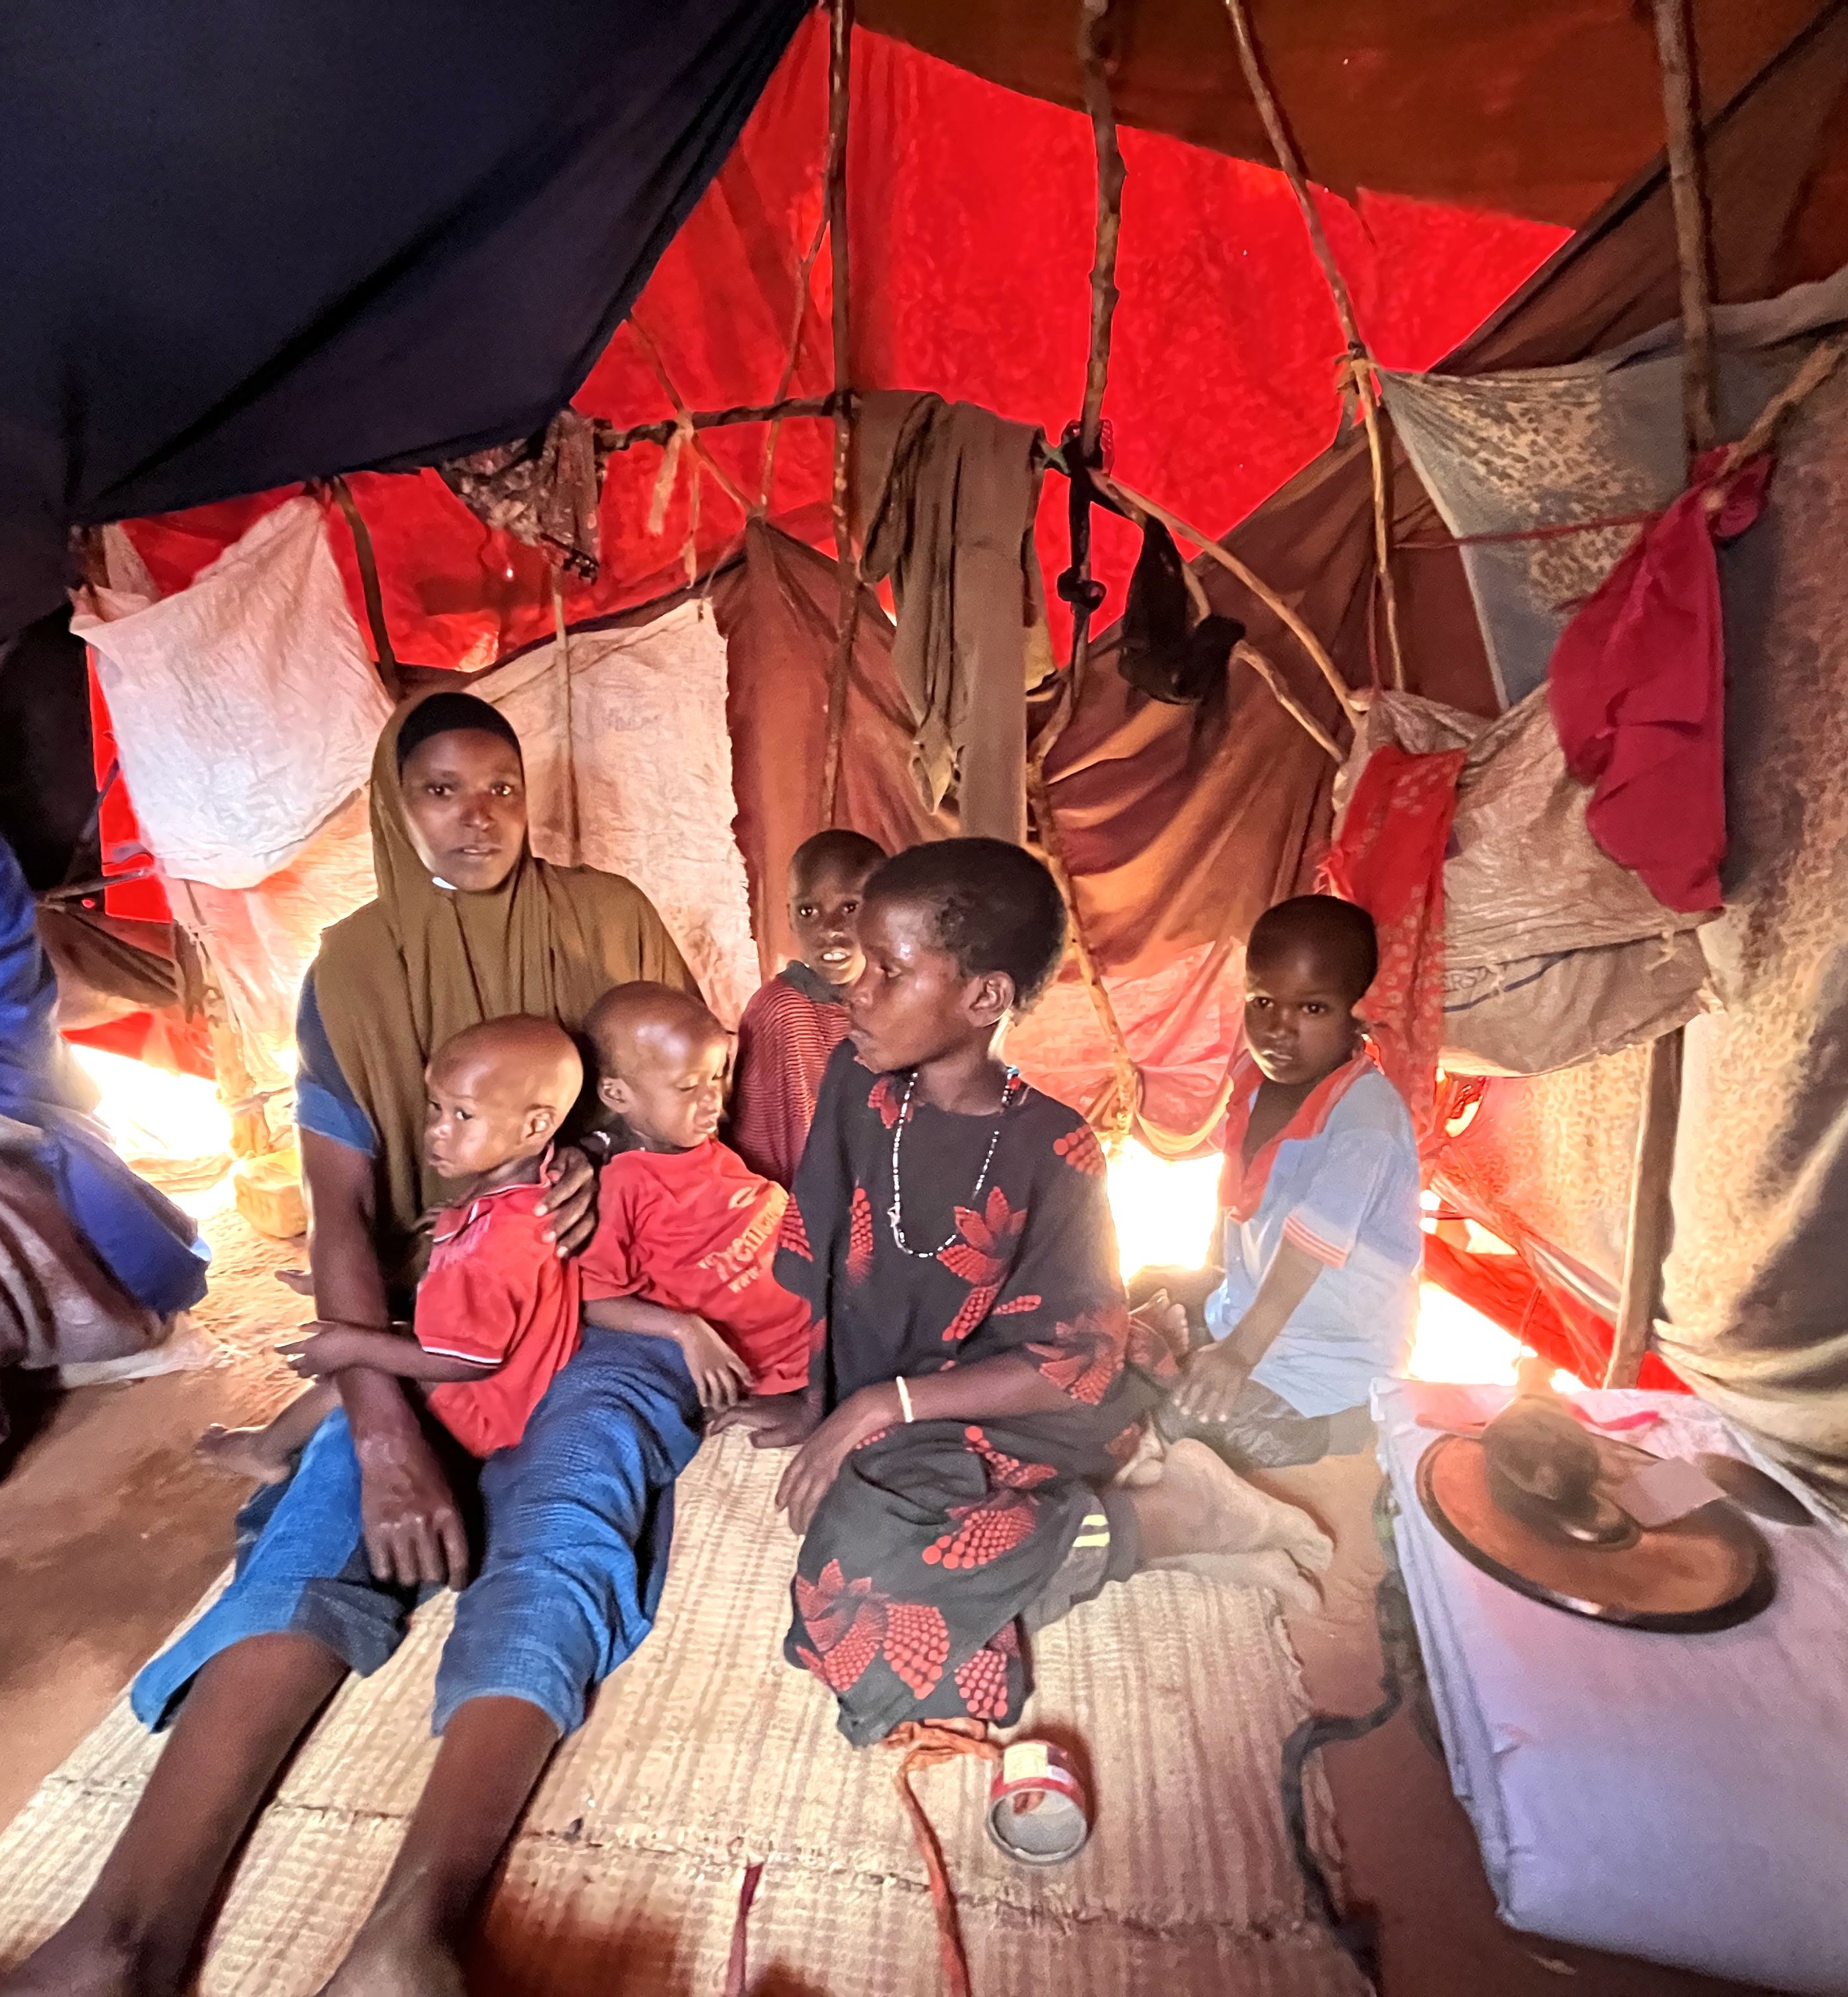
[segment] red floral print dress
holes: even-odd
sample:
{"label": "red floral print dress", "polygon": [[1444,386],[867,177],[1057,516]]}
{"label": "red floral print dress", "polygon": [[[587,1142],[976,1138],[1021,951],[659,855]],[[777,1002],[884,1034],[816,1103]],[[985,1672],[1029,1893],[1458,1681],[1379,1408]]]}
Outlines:
{"label": "red floral print dress", "polygon": [[1017,1625],[1063,1568],[1154,1395],[1152,1378],[1173,1371],[1165,1351],[1133,1351],[1098,1144],[1077,1111],[1022,1085],[1011,1095],[982,1193],[972,1196],[997,1119],[956,1115],[914,1103],[902,1136],[903,1231],[914,1250],[943,1243],[928,1260],[902,1251],[891,1230],[892,1143],[906,1078],[871,1073],[845,1044],[830,1059],[775,1263],[777,1281],[807,1302],[826,1334],[815,1352],[815,1381],[829,1409],[862,1387],[1013,1353],[1025,1354],[1069,1399],[1057,1412],[981,1422],[919,1422],[887,1429],[857,1450],[817,1510],[801,1550],[786,1655],[825,1682],[840,1702],[841,1730],[857,1745],[873,1742],[905,1720],[970,1716],[1003,1725],[1016,1719],[1031,1685]]}

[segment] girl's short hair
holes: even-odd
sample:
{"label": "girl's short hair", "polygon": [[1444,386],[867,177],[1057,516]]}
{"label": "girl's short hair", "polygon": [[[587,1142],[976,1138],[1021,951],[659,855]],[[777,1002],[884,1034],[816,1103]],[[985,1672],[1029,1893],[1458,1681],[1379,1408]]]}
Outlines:
{"label": "girl's short hair", "polygon": [[1026,1011],[1042,996],[1062,960],[1067,931],[1067,911],[1060,891],[1045,864],[1023,848],[1002,840],[965,836],[914,846],[884,862],[867,882],[866,898],[920,903],[932,910],[937,941],[968,977],[1004,971],[1013,980],[1016,1011]]}

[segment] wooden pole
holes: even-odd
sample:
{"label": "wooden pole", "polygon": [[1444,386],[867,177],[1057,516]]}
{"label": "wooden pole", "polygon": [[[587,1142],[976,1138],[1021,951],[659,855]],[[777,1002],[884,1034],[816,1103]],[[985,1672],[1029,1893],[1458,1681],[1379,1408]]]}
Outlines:
{"label": "wooden pole", "polygon": [[1692,0],[1655,0],[1655,23],[1662,76],[1670,186],[1680,273],[1683,349],[1683,400],[1684,428],[1690,460],[1711,449],[1718,440],[1712,309],[1713,267],[1692,35]]}
{"label": "wooden pole", "polygon": [[1086,1114],[1107,1143],[1119,1143],[1133,1128],[1142,1092],[1138,1071],[1083,926],[1074,881],[1070,871],[1043,764],[1050,740],[1044,740],[1027,757],[1026,777],[1029,801],[1047,864],[1069,910],[1071,941],[1077,965],[1110,1054],[1112,1081]]}
{"label": "wooden pole", "polygon": [[[1712,264],[1705,189],[1690,0],[1655,0],[1655,21],[1661,71],[1669,166],[1680,273],[1682,317],[1684,429],[1690,464],[1717,441],[1712,312]],[[1633,1387],[1651,1338],[1660,1296],[1663,1266],[1672,1235],[1671,1183],[1678,1123],[1684,1036],[1679,1027],[1650,1043],[1632,1185],[1619,1313],[1605,1385]]]}
{"label": "wooden pole", "polygon": [[846,173],[854,0],[832,0],[828,153],[826,172],[826,202],[832,278],[832,333],[836,411],[832,511],[837,564],[838,601],[836,645],[829,681],[826,733],[819,801],[819,825],[833,824],[838,798],[840,767],[859,607],[859,573],[852,542],[849,493],[853,421],[846,397],[850,374],[849,234]]}
{"label": "wooden pole", "polygon": [[1670,1190],[1677,1124],[1684,1035],[1678,1028],[1656,1039],[1649,1047],[1643,1108],[1634,1162],[1618,1319],[1604,1385],[1613,1388],[1634,1387],[1651,1337],[1671,1227]]}
{"label": "wooden pole", "polygon": [[395,705],[404,698],[404,689],[384,616],[381,591],[374,547],[369,530],[344,476],[336,475],[327,482],[351,533],[375,654],[375,668],[385,692]]}
{"label": "wooden pole", "polygon": [[[828,229],[828,212],[825,201],[820,221],[798,267],[785,364],[773,405],[785,404],[799,362],[804,325],[808,310],[812,274]],[[767,513],[771,498],[774,464],[783,421],[781,412],[772,415],[766,446],[758,507],[759,513]]]}
{"label": "wooden pole", "polygon": [[1329,288],[1347,349],[1346,362],[1367,436],[1372,474],[1376,564],[1384,616],[1392,687],[1403,690],[1405,681],[1391,558],[1388,466],[1379,422],[1377,385],[1349,294],[1312,198],[1303,162],[1259,57],[1246,0],[1224,0],[1238,46],[1241,67],[1281,168],[1291,185],[1317,258]]}
{"label": "wooden pole", "polygon": [[1258,649],[1242,640],[1232,649],[1231,660],[1246,664],[1267,686],[1279,704],[1339,767],[1344,760],[1341,750],[1328,733],[1288,689],[1277,669]]}
{"label": "wooden pole", "polygon": [[[1113,316],[1119,296],[1115,279],[1125,173],[1108,80],[1106,24],[1112,0],[1080,0],[1077,55],[1085,106],[1092,126],[1097,162],[1098,190],[1094,259],[1091,275],[1091,317],[1084,392],[1080,418],[1078,450],[1083,466],[1095,470],[1100,460],[1103,405],[1108,383]],[[1091,611],[1081,592],[1091,577],[1088,545],[1075,559],[1081,595],[1074,603],[1072,670],[1079,685],[1089,656]]]}

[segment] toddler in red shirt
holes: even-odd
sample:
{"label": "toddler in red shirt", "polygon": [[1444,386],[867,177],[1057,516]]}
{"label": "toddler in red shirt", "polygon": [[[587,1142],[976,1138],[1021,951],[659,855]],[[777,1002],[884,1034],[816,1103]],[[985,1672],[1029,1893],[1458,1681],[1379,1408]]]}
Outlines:
{"label": "toddler in red shirt", "polygon": [[788,883],[789,918],[801,954],[754,994],[740,1022],[729,1139],[749,1168],[786,1187],[791,1184],[805,1143],[827,1060],[848,1030],[845,999],[864,965],[854,927],[866,881],[887,856],[877,844],[860,833],[836,827],[818,833],[801,845],[791,859]]}
{"label": "toddler in red shirt", "polygon": [[729,1043],[723,1027],[695,998],[663,985],[637,981],[615,988],[597,1002],[584,1025],[598,1056],[602,1101],[621,1119],[636,1147],[612,1157],[600,1174],[597,1232],[580,1259],[586,1321],[603,1329],[668,1337],[680,1346],[705,1408],[713,1411],[732,1406],[744,1395],[788,1393],[807,1384],[812,1323],[808,1308],[776,1283],[771,1267],[788,1194],[717,1140]]}
{"label": "toddler in red shirt", "polygon": [[436,1050],[426,1069],[426,1161],[440,1178],[464,1184],[465,1195],[435,1217],[428,1270],[417,1291],[412,1337],[396,1331],[316,1321],[281,1350],[296,1372],[317,1382],[261,1430],[215,1436],[212,1456],[220,1466],[277,1482],[338,1398],[327,1377],[356,1365],[427,1384],[429,1411],[478,1457],[518,1443],[546,1388],[577,1349],[581,1331],[578,1273],[545,1236],[550,1222],[538,1209],[551,1142],[582,1088],[582,1064],[571,1038],[554,1022],[519,1015],[486,1021],[455,1035]]}

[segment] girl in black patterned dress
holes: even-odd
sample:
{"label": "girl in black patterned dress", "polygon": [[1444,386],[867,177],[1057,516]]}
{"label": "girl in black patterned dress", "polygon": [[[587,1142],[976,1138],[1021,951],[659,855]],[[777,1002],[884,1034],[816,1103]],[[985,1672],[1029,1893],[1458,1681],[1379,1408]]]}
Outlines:
{"label": "girl in black patterned dress", "polygon": [[1000,841],[960,839],[915,848],[887,863],[868,882],[860,923],[867,967],[848,999],[851,1033],[831,1059],[784,1223],[776,1274],[814,1311],[817,1343],[808,1395],[735,1412],[763,1444],[801,1442],[777,1495],[803,1538],[785,1654],[834,1692],[847,1738],[865,1745],[907,1720],[967,1716],[1005,1725],[1017,1719],[1030,1685],[1020,1637],[1145,1564],[1201,1564],[1199,1555],[1243,1555],[1236,1578],[1302,1589],[1291,1556],[1320,1565],[1327,1543],[1302,1513],[1253,1492],[1197,1443],[1175,1444],[1158,1483],[1114,1489],[1173,1357],[1126,1309],[1098,1140],[1080,1113],[1023,1084],[998,1052],[1007,1022],[1044,990],[1064,950],[1065,911],[1051,877],[1032,855]]}

